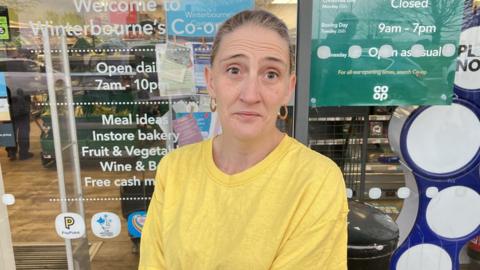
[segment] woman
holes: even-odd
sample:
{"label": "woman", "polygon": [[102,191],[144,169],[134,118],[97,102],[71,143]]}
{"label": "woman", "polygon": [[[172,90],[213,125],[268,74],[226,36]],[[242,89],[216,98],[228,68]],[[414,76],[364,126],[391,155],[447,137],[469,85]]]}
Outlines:
{"label": "woman", "polygon": [[214,43],[210,67],[205,70],[205,76],[212,101],[212,110],[217,110],[222,126],[223,133],[211,140],[183,147],[172,152],[162,159],[157,172],[156,187],[149,209],[142,235],[139,270],[163,269],[323,269],[327,270],[346,269],[347,234],[346,229],[347,204],[344,184],[340,170],[331,160],[311,150],[279,131],[275,125],[278,112],[289,101],[294,90],[296,78],[292,70],[292,54],[289,43],[288,30],[283,22],[267,11],[244,11],[227,20],[219,30]]}

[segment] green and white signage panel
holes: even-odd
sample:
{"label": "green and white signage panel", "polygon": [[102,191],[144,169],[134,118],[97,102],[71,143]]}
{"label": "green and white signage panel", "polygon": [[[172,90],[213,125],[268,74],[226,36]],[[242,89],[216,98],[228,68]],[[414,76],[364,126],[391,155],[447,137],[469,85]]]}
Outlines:
{"label": "green and white signage panel", "polygon": [[7,17],[3,16],[0,16],[0,40],[8,40],[9,38],[8,24],[8,20]]}
{"label": "green and white signage panel", "polygon": [[453,88],[453,78],[448,76],[449,69],[453,68],[457,53],[457,46],[462,23],[463,1],[453,0],[314,0],[312,19],[312,41],[310,85],[310,106],[388,105],[434,105],[451,103]]}
{"label": "green and white signage panel", "polygon": [[8,40],[10,39],[9,28],[8,9],[6,7],[2,6],[0,6],[0,40]]}

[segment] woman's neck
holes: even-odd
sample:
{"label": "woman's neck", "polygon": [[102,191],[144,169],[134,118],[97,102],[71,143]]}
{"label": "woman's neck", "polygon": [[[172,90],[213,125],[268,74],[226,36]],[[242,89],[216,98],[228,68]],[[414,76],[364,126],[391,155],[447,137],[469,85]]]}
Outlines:
{"label": "woman's neck", "polygon": [[272,135],[267,137],[265,136],[251,140],[240,140],[230,135],[223,134],[216,137],[213,142],[213,159],[218,168],[225,173],[231,175],[241,172],[253,166],[265,158],[268,154],[274,150],[276,146],[280,143],[285,134],[276,129]]}

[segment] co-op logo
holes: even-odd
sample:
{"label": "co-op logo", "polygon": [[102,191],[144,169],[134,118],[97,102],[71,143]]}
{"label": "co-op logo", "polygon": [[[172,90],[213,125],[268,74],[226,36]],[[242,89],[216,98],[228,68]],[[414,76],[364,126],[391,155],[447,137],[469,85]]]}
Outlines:
{"label": "co-op logo", "polygon": [[478,39],[478,32],[480,32],[480,25],[475,27],[472,27],[462,32],[460,38],[457,61],[449,69],[449,76],[455,75],[455,85],[467,90],[475,90],[480,89],[480,39]]}

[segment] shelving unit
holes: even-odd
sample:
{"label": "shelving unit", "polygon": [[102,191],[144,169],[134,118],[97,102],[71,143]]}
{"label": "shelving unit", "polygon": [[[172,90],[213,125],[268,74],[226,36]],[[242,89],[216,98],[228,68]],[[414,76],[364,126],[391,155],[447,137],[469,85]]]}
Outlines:
{"label": "shelving unit", "polygon": [[387,134],[388,124],[391,117],[392,108],[384,107],[324,107],[320,108],[311,108],[309,115],[309,146],[314,150],[329,157],[336,162],[343,172],[347,187],[353,189],[355,198],[362,200],[371,187],[382,187],[383,192],[382,197],[387,198],[396,196],[395,191],[400,187],[404,186],[404,177],[402,169],[397,157],[391,150]]}
{"label": "shelving unit", "polygon": [[[342,145],[347,144],[346,139],[323,139],[319,140],[310,140],[310,145]],[[368,140],[367,144],[387,144],[389,143],[388,138],[368,138]],[[361,144],[363,143],[363,139],[349,139],[348,144]]]}

